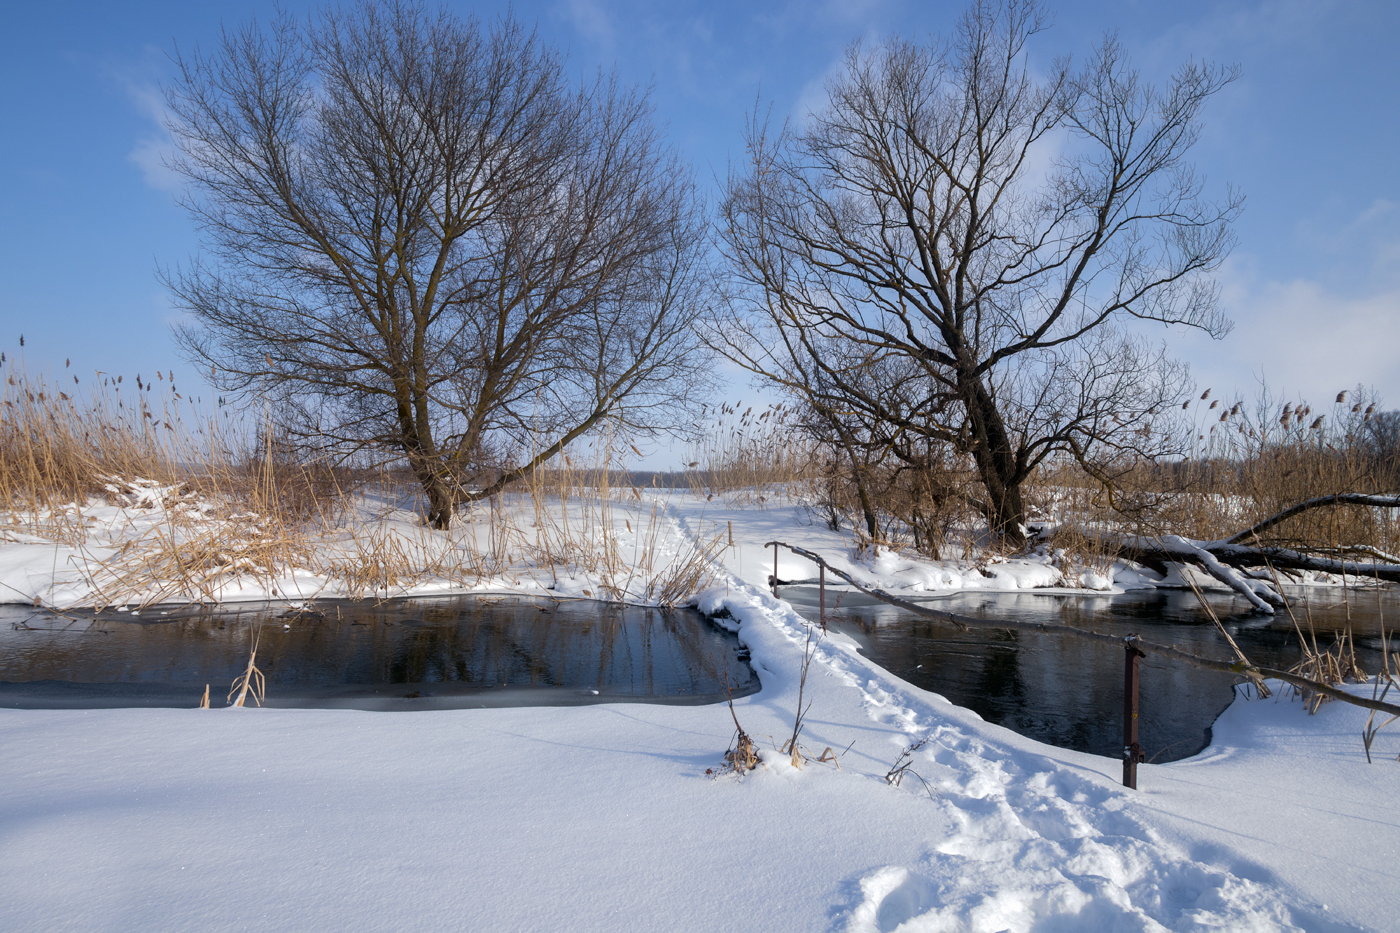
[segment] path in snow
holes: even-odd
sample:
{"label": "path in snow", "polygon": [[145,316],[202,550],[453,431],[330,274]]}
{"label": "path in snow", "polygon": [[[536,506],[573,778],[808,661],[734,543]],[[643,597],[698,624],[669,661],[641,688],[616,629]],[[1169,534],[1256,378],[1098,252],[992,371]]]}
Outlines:
{"label": "path in snow", "polygon": [[[1053,749],[1015,735],[883,672],[838,636],[822,640],[805,695],[813,701],[802,743],[814,752],[851,747],[837,768],[813,763],[798,771],[773,749],[791,728],[805,620],[762,587],[772,556],[760,547],[777,532],[830,551],[828,535],[775,510],[737,531],[723,577],[700,599],[704,610],[729,609],[763,681],[762,693],[735,701],[736,715],[765,748],[765,766],[745,777],[711,777],[733,730],[725,707],[605,706],[390,714],[331,710],[168,710],[0,711],[0,878],[0,929],[399,930],[747,930],[799,931],[1316,930],[1385,929],[1399,912],[1400,886],[1369,885],[1324,909],[1316,892],[1335,890],[1301,844],[1282,854],[1248,851],[1238,832],[1277,817],[1270,784],[1253,796],[1244,788],[1287,751],[1244,737],[1231,758],[1143,768],[1141,794],[1116,787],[1117,762]],[[1345,747],[1318,750],[1310,785],[1336,803],[1333,831],[1374,855],[1380,880],[1400,830],[1379,818],[1366,830],[1382,842],[1360,839],[1358,827],[1390,799],[1383,770],[1351,800],[1336,782]],[[705,533],[730,518],[696,503],[668,511],[680,535]],[[882,779],[902,747],[927,737],[912,765],[934,793],[912,778],[893,788]],[[1300,727],[1293,744],[1307,743],[1312,726],[1342,721],[1326,710]],[[1321,819],[1299,823],[1299,833],[1317,832]],[[1251,723],[1254,704],[1231,711]]]}

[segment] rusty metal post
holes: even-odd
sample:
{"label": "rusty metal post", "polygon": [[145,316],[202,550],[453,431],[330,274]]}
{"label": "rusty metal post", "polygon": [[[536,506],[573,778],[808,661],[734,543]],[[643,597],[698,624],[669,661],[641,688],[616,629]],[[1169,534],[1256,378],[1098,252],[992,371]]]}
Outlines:
{"label": "rusty metal post", "polygon": [[1136,790],[1137,784],[1137,765],[1145,760],[1139,741],[1139,681],[1140,661],[1145,655],[1132,642],[1133,636],[1129,636],[1125,641],[1124,696],[1123,705],[1124,719],[1123,786]]}
{"label": "rusty metal post", "polygon": [[827,625],[825,615],[825,565],[819,565],[819,596],[820,618],[823,633],[827,632]]}

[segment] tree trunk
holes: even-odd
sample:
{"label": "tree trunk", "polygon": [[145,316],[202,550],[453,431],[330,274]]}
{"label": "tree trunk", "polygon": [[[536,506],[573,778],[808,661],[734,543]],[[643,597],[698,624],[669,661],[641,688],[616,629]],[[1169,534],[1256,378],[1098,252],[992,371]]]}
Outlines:
{"label": "tree trunk", "polygon": [[427,500],[428,508],[427,520],[429,527],[435,530],[449,530],[457,500],[456,485],[448,481],[439,458],[406,443],[405,450],[411,467]]}
{"label": "tree trunk", "polygon": [[449,485],[437,473],[430,470],[419,471],[419,479],[428,500],[428,525],[435,530],[449,530],[456,502]]}
{"label": "tree trunk", "polygon": [[863,475],[863,471],[857,466],[854,470],[853,475],[861,508],[864,516],[866,525],[872,544],[878,540],[879,527],[877,517]]}
{"label": "tree trunk", "polygon": [[1021,489],[1022,476],[1004,421],[993,398],[977,376],[968,376],[962,381],[961,388],[973,436],[972,452],[980,479],[986,491],[986,515],[991,533],[1014,547],[1024,546],[1026,539],[1024,530],[1026,515]]}
{"label": "tree trunk", "polygon": [[856,446],[854,440],[838,418],[828,410],[818,406],[814,406],[826,419],[835,433],[840,444],[847,454],[852,469],[851,478],[855,485],[859,503],[869,536],[872,544],[878,539],[879,523],[865,480],[865,464],[863,459],[857,457]]}
{"label": "tree trunk", "polygon": [[1400,493],[1378,494],[1356,493],[1337,493],[1332,495],[1316,497],[1297,504],[1278,513],[1226,539],[1226,544],[1239,544],[1252,539],[1256,541],[1263,532],[1302,512],[1325,506],[1356,505],[1380,508],[1400,508]]}
{"label": "tree trunk", "polygon": [[435,530],[449,530],[457,498],[456,485],[448,481],[440,454],[435,451],[428,422],[414,419],[414,409],[407,400],[408,392],[401,389],[396,412],[399,424],[402,449],[428,501],[428,525]]}
{"label": "tree trunk", "polygon": [[852,466],[852,479],[855,484],[859,503],[872,544],[877,541],[879,528],[878,521],[864,476],[863,464],[858,460],[854,449],[843,432],[841,438]]}

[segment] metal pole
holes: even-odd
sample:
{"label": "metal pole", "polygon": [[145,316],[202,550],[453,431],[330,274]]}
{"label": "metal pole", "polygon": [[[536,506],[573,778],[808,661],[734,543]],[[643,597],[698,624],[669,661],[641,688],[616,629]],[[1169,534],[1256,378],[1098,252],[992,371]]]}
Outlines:
{"label": "metal pole", "polygon": [[825,565],[819,565],[819,595],[820,617],[821,624],[824,634],[827,630],[827,625],[825,617]]}
{"label": "metal pole", "polygon": [[1124,695],[1123,705],[1124,717],[1123,786],[1136,790],[1137,784],[1137,764],[1145,759],[1139,743],[1139,677],[1140,661],[1145,655],[1129,641],[1125,646]]}
{"label": "metal pole", "polygon": [[775,543],[774,548],[774,556],[772,580],[772,592],[775,598],[777,594],[778,574],[778,548]]}

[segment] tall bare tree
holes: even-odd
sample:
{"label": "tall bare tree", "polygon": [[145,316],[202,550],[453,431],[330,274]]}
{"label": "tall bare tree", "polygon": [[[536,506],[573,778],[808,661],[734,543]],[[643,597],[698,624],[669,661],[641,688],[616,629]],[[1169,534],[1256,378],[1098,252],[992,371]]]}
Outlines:
{"label": "tall bare tree", "polygon": [[344,453],[376,451],[405,459],[422,484],[432,526],[446,528],[456,504],[496,493],[605,421],[643,432],[672,426],[705,384],[695,325],[708,306],[704,217],[689,170],[660,139],[645,95],[606,77],[577,88],[565,81],[560,56],[508,17],[491,28],[392,0],[226,32],[216,50],[178,57],[179,79],[168,88],[170,127],[180,147],[174,166],[192,182],[186,203],[201,229],[207,258],[165,278],[188,317],[176,334],[187,354],[208,366],[218,387],[249,399],[274,398],[281,428]]}
{"label": "tall bare tree", "polygon": [[728,180],[721,240],[733,273],[733,321],[716,331],[715,343],[744,367],[862,425],[866,436],[897,454],[914,440],[947,444],[973,460],[986,496],[980,503],[994,530],[1019,543],[1026,515],[1021,486],[1047,456],[1073,456],[1099,476],[1116,454],[1160,452],[1164,438],[1153,422],[1185,387],[1183,370],[1126,325],[1134,319],[1189,326],[1218,336],[1227,330],[1209,274],[1228,252],[1239,197],[1212,204],[1183,157],[1198,138],[1203,104],[1233,77],[1231,71],[1188,63],[1160,90],[1141,81],[1109,38],[1079,71],[1062,59],[1037,79],[1026,64],[1025,43],[1042,28],[1043,12],[1033,0],[974,3],[946,42],[923,46],[895,38],[872,50],[857,44],[804,129],[773,132],[757,121],[748,136],[751,165]]}

